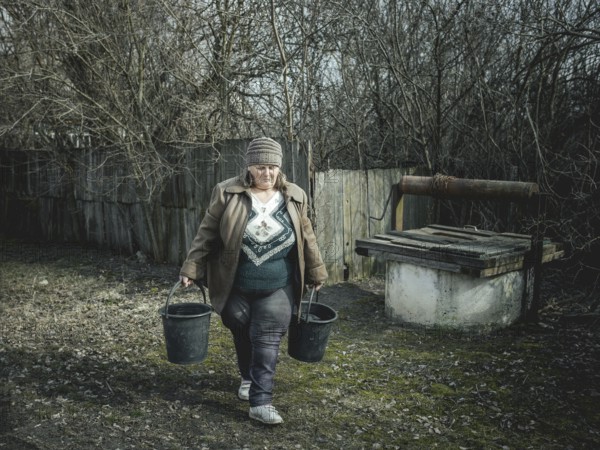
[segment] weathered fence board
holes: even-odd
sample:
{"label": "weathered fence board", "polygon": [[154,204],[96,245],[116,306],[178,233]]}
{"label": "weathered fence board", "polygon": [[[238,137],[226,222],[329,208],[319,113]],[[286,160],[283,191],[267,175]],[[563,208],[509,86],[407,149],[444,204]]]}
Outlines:
{"label": "weathered fence board", "polygon": [[315,173],[313,206],[315,211],[315,231],[322,256],[329,273],[330,280],[344,280],[344,245],[343,230],[344,224],[342,199],[343,195],[342,170],[332,170],[325,172]]}
{"label": "weathered fence board", "polygon": [[362,262],[365,258],[357,258],[354,249],[354,239],[366,234],[366,203],[364,190],[366,178],[364,172],[350,171],[345,171],[342,173],[343,197],[340,202],[343,206],[343,226],[342,231],[343,237],[344,263],[347,271],[358,278],[363,278]]}

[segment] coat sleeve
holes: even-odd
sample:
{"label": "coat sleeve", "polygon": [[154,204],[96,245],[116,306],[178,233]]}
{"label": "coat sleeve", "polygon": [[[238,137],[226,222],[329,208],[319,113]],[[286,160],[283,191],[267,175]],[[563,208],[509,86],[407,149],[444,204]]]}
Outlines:
{"label": "coat sleeve", "polygon": [[305,278],[306,284],[313,284],[322,283],[327,279],[328,275],[326,268],[321,256],[312,224],[307,213],[307,200],[305,192],[301,209],[301,214],[302,230],[304,242]]}
{"label": "coat sleeve", "polygon": [[221,183],[213,189],[209,206],[200,224],[196,235],[191,245],[186,258],[180,270],[180,274],[194,280],[201,280],[206,279],[207,258],[212,254],[222,245],[220,235],[220,221],[227,204],[225,196],[225,190]]}

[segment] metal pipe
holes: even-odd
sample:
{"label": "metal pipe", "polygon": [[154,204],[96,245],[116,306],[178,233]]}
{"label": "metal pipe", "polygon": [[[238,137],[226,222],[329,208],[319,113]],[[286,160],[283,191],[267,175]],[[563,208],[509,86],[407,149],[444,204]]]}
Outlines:
{"label": "metal pipe", "polygon": [[436,175],[432,177],[416,176],[402,176],[398,185],[401,194],[426,195],[438,198],[458,198],[480,200],[486,200],[491,199],[500,200],[523,201],[531,199],[534,195],[540,193],[537,183],[511,181],[491,180],[463,179],[441,175]]}

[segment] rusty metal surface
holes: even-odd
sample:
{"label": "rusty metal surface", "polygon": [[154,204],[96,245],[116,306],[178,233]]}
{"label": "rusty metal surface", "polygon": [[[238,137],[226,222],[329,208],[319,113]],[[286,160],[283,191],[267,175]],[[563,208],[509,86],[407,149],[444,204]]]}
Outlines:
{"label": "rusty metal surface", "polygon": [[457,178],[450,176],[437,175],[432,177],[416,176],[402,176],[398,184],[400,192],[404,194],[423,195],[439,198],[455,198],[481,200],[492,200],[525,201],[530,199],[536,194],[540,192],[537,183],[510,181],[466,179]]}

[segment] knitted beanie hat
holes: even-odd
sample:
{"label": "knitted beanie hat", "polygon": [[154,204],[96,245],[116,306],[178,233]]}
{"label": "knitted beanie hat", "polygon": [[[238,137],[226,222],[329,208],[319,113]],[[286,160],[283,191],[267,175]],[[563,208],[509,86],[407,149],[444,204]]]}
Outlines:
{"label": "knitted beanie hat", "polygon": [[282,149],[280,144],[274,140],[266,137],[261,137],[253,140],[249,143],[246,154],[246,162],[247,166],[258,165],[273,165],[281,167],[282,161]]}

